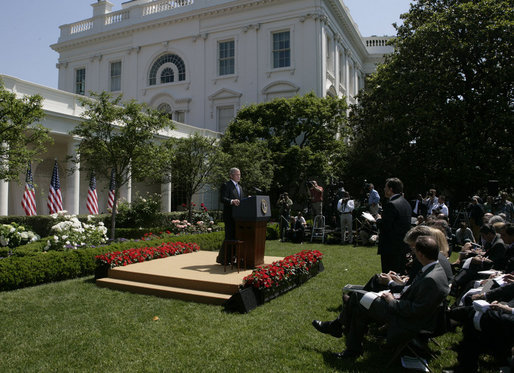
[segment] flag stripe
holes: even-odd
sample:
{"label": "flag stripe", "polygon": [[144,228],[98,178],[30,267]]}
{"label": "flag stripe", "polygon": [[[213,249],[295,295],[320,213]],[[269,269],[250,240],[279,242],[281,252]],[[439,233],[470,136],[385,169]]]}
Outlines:
{"label": "flag stripe", "polygon": [[27,216],[31,216],[36,215],[35,189],[33,185],[33,181],[30,162],[29,162],[27,170],[26,177],[25,189],[22,198],[21,204]]}
{"label": "flag stripe", "polygon": [[98,208],[98,198],[96,188],[96,179],[94,173],[91,174],[91,175],[86,205],[88,210],[91,214],[97,214],[99,213]]}
{"label": "flag stripe", "polygon": [[57,161],[55,161],[52,176],[49,190],[47,206],[48,206],[50,214],[56,213],[63,210],[61,188],[60,190],[60,185],[58,169]]}
{"label": "flag stripe", "polygon": [[112,209],[114,205],[115,193],[115,172],[113,168],[111,172],[111,177],[109,189],[108,200],[108,208],[111,209]]}

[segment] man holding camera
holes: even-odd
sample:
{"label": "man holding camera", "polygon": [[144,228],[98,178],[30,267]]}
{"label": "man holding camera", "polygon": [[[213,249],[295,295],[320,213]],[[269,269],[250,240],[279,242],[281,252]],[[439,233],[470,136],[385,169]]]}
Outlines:
{"label": "man holding camera", "polygon": [[313,218],[318,215],[322,215],[323,192],[324,192],[323,188],[322,187],[318,185],[316,181],[311,181],[307,184],[309,184],[310,199],[311,199],[312,214]]}
{"label": "man holding camera", "polygon": [[[354,201],[350,197],[348,192],[344,191],[342,194],[342,198],[338,201],[337,208],[340,215],[341,237],[341,244],[349,243],[353,243],[353,224],[352,215],[354,208]],[[348,229],[348,240],[345,240],[345,233]]]}

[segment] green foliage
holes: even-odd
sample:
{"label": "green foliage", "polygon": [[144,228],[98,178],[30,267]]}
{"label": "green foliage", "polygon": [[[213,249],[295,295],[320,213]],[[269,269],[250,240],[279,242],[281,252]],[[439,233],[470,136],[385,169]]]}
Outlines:
{"label": "green foliage", "polygon": [[409,12],[403,15],[403,24],[397,28],[398,35],[394,43],[395,51],[368,81],[365,89],[359,96],[359,105],[352,108],[350,122],[355,132],[346,175],[360,186],[364,178],[378,183],[391,176],[399,176],[407,185],[407,192],[413,194],[424,191],[431,183],[455,198],[465,198],[486,185],[489,179],[498,179],[502,185],[511,185],[514,181],[514,155],[512,148],[514,73],[513,69],[514,13],[511,0],[456,1],[452,0],[426,0],[413,3]]}
{"label": "green foliage", "polygon": [[162,221],[162,215],[160,211],[161,195],[153,193],[155,194],[146,193],[144,196],[137,193],[136,196],[130,204],[124,201],[120,201],[118,208],[117,225],[121,227],[154,227]]}
{"label": "green foliage", "polygon": [[260,104],[249,105],[240,110],[222,139],[222,146],[225,152],[231,155],[233,164],[242,163],[240,159],[249,161],[240,167],[242,174],[242,183],[246,184],[247,176],[252,179],[252,173],[257,172],[250,185],[270,192],[272,199],[276,200],[280,192],[288,191],[294,201],[297,201],[301,190],[307,180],[316,179],[321,185],[327,182],[332,175],[339,175],[342,167],[342,155],[346,146],[339,135],[347,135],[346,118],[346,100],[330,97],[320,98],[311,93],[305,95],[287,99],[283,98]]}
{"label": "green foliage", "polygon": [[0,247],[7,247],[11,249],[15,248],[19,246],[24,245],[30,242],[36,241],[40,238],[38,235],[22,226],[15,223],[5,224],[0,225]]}
{"label": "green foliage", "polygon": [[0,78],[0,166],[0,180],[18,180],[20,173],[26,170],[27,164],[29,161],[39,160],[38,156],[46,151],[46,146],[53,142],[51,138],[48,134],[48,130],[38,123],[34,123],[41,121],[45,116],[41,103],[43,99],[40,95],[28,96],[21,98],[17,98],[15,93],[10,92],[5,89],[3,81]]}
{"label": "green foliage", "polygon": [[280,236],[279,225],[278,223],[269,223],[271,224],[267,224],[266,231],[266,239],[269,240],[278,240]]}
{"label": "green foliage", "polygon": [[172,124],[167,114],[156,111],[145,104],[140,104],[134,100],[122,102],[122,95],[114,97],[108,92],[101,93],[91,93],[92,99],[86,98],[81,99],[82,105],[86,108],[82,115],[84,119],[70,134],[81,138],[77,151],[82,169],[92,170],[110,180],[111,170],[115,170],[115,198],[111,224],[111,234],[114,234],[116,219],[116,207],[119,196],[119,188],[130,180],[143,180],[151,174],[149,170],[155,159],[159,155],[158,146],[155,142],[155,136],[161,129],[172,128]]}
{"label": "green foliage", "polygon": [[131,248],[151,246],[156,246],[163,242],[196,242],[202,250],[219,250],[224,238],[224,232],[216,233],[167,237],[165,240],[161,239],[145,241],[128,241],[113,243],[107,246],[66,251],[54,251],[22,256],[13,256],[0,260],[0,291],[10,290],[89,275],[93,275],[96,267],[94,256],[110,252],[119,251]]}
{"label": "green foliage", "polygon": [[162,162],[160,168],[165,175],[171,175],[171,179],[175,185],[185,192],[187,206],[189,211],[188,220],[191,221],[192,217],[192,196],[199,191],[211,180],[214,167],[220,162],[221,152],[216,138],[208,138],[196,133],[189,137],[181,138],[171,138],[164,143],[160,150]]}

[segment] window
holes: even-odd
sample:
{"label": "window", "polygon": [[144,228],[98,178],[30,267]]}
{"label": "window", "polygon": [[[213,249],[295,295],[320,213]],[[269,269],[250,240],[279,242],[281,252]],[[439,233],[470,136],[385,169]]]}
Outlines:
{"label": "window", "polygon": [[217,123],[218,131],[220,132],[224,132],[228,126],[230,122],[234,117],[234,107],[232,106],[226,106],[222,107],[218,107],[217,110]]}
{"label": "window", "polygon": [[174,73],[172,68],[168,67],[163,69],[160,75],[160,84],[172,82],[174,81]]}
{"label": "window", "polygon": [[111,63],[110,68],[110,86],[111,84],[110,90],[113,91],[120,91],[121,89],[121,61],[117,61],[119,62],[115,62]]}
{"label": "window", "polygon": [[272,47],[273,63],[273,68],[289,67],[291,65],[290,56],[291,52],[290,47],[290,31],[285,31],[283,32],[273,33],[273,43]]}
{"label": "window", "polygon": [[218,61],[219,75],[227,75],[234,74],[235,70],[235,44],[234,39],[230,41],[220,42],[218,44]]}
{"label": "window", "polygon": [[172,109],[170,105],[166,103],[160,103],[162,104],[158,105],[157,110],[163,113],[167,113],[169,118],[172,119]]}
{"label": "window", "polygon": [[75,71],[75,92],[76,94],[85,95],[85,80],[86,72],[85,68],[80,68]]}
{"label": "window", "polygon": [[177,122],[184,123],[185,119],[185,112],[183,111],[176,111],[173,113],[174,119]]}
{"label": "window", "polygon": [[184,62],[179,56],[172,54],[165,54],[157,59],[152,66],[150,70],[149,77],[149,85],[156,85],[158,81],[160,84],[165,83],[175,82],[178,76],[178,81],[183,81],[186,79],[185,75],[186,71]]}

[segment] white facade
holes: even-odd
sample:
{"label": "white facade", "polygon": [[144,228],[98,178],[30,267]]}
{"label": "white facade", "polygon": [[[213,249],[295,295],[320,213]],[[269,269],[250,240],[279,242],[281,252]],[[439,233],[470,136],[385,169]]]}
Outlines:
{"label": "white facade", "polygon": [[[87,214],[86,201],[89,184],[89,175],[78,170],[70,174],[69,170],[75,165],[66,159],[73,155],[78,141],[68,134],[81,120],[81,115],[84,110],[78,101],[81,96],[28,82],[8,76],[0,75],[6,89],[20,97],[38,94],[44,98],[42,103],[45,116],[41,123],[50,130],[50,135],[54,141],[45,154],[40,154],[41,162],[32,162],[32,170],[36,193],[37,215],[48,215],[47,199],[54,161],[58,161],[61,188],[64,209],[73,214]],[[21,203],[24,188],[25,172],[19,176],[19,181],[6,182],[0,179],[0,215],[25,215]],[[162,197],[161,211],[171,211],[172,188],[170,184],[162,184],[134,183],[130,182],[121,188],[121,198],[130,202],[137,192],[161,193]],[[195,127],[180,123],[175,123],[175,130],[164,131],[160,134],[163,138],[170,137],[185,137],[198,132],[204,136],[217,137],[217,133],[207,130],[201,130]],[[99,202],[99,212],[107,212],[108,181],[97,177],[97,190]],[[204,203],[210,208],[217,208],[217,202],[211,193],[207,192],[195,196],[195,203]]]}
{"label": "white facade", "polygon": [[[243,105],[312,92],[319,96],[346,97],[348,103],[355,103],[355,96],[364,85],[364,79],[392,48],[385,45],[389,37],[362,37],[342,0],[134,0],[123,3],[121,10],[112,11],[112,4],[103,0],[93,3],[93,17],[75,23],[60,26],[61,32],[58,42],[50,47],[59,53],[59,91],[2,75],[5,87],[21,96],[39,94],[44,97],[43,106],[46,116],[42,124],[49,129],[55,142],[39,164],[32,164],[38,215],[48,214],[46,201],[54,159],[59,161],[64,207],[68,212],[85,214],[89,177],[76,170],[72,175],[65,172],[72,165],[66,163],[67,156],[74,154],[76,141],[68,134],[80,120],[82,109],[78,103],[78,94],[86,94],[90,91],[123,93],[125,99],[132,98],[171,113],[177,128],[163,136],[181,137],[197,132],[207,136],[218,136]],[[25,175],[20,175],[20,183],[0,181],[0,215],[22,215],[21,201]],[[129,184],[122,191],[121,197],[130,202],[136,190],[162,193],[162,211],[171,211],[172,185]],[[218,208],[215,191],[206,191],[195,196],[195,203],[205,203],[208,208]],[[100,211],[106,211],[108,180],[97,180]]]}
{"label": "white facade", "polygon": [[362,38],[342,0],[134,0],[124,3],[122,9],[113,12],[111,3],[101,0],[93,4],[93,17],[71,24],[61,26],[61,34],[57,43],[50,46],[59,53],[59,89],[71,92],[106,91],[123,92],[124,96],[173,112],[174,119],[205,129],[222,132],[229,121],[243,105],[264,102],[277,97],[288,97],[312,91],[319,96],[346,96],[350,103],[355,103],[354,97],[363,86],[365,75],[374,71],[376,65],[392,48],[384,45],[388,38]]}

